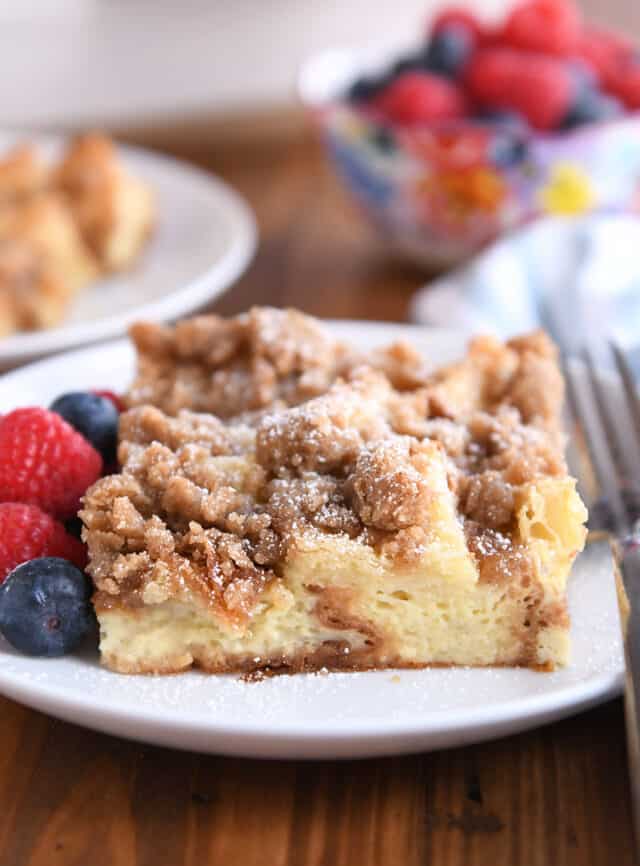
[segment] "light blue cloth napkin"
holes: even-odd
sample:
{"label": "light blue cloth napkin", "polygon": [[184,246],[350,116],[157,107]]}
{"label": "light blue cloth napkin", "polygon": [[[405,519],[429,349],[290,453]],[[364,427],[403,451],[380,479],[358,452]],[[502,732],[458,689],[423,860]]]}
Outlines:
{"label": "light blue cloth napkin", "polygon": [[613,336],[629,349],[640,342],[640,219],[632,216],[592,216],[584,219],[543,219],[501,239],[465,266],[449,273],[426,286],[414,296],[411,313],[414,321],[425,324],[455,328],[471,333],[492,333],[503,338],[541,326],[546,326],[568,351],[577,348],[588,338]]}

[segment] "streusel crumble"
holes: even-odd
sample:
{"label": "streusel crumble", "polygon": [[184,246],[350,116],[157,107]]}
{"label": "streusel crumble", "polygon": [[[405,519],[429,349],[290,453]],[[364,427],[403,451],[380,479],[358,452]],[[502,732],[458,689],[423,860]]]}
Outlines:
{"label": "streusel crumble", "polygon": [[122,672],[169,672],[197,665],[211,671],[243,671],[280,667],[291,670],[456,664],[555,667],[568,659],[568,629],[565,587],[572,560],[583,545],[585,510],[567,473],[558,421],[563,389],[552,343],[540,332],[502,344],[487,337],[475,340],[463,361],[431,373],[411,347],[395,346],[366,357],[334,342],[316,322],[296,312],[255,309],[230,321],[204,316],[170,328],[145,323],[132,329],[140,364],[120,426],[120,474],[103,479],[87,492],[83,512],[104,664]]}

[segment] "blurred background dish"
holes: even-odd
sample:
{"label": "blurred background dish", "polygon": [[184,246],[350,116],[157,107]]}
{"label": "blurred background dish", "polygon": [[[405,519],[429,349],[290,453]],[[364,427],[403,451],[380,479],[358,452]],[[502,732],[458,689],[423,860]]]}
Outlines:
{"label": "blurred background dish", "polygon": [[570,217],[587,213],[637,212],[640,205],[640,60],[632,40],[583,22],[571,3],[548,2],[546,6],[518,5],[500,21],[487,23],[468,10],[445,6],[431,24],[431,29],[410,48],[391,45],[360,50],[332,50],[316,55],[301,69],[299,93],[310,110],[335,170],[365,217],[379,230],[379,236],[416,262],[439,268],[457,264],[506,232],[545,215]]}
{"label": "blurred background dish", "polygon": [[[92,283],[74,298],[61,325],[44,330],[11,334],[0,339],[0,369],[60,350],[122,334],[133,321],[143,318],[159,321],[171,320],[193,311],[222,293],[244,271],[254,252],[257,236],[254,218],[249,208],[233,190],[220,180],[174,159],[139,148],[120,146],[118,151],[124,165],[132,176],[141,180],[153,191],[156,209],[156,223],[152,235],[137,261],[121,273],[108,274]],[[12,132],[0,134],[0,153],[6,152],[18,142],[32,142],[48,162],[54,160],[67,143],[63,137]]]}

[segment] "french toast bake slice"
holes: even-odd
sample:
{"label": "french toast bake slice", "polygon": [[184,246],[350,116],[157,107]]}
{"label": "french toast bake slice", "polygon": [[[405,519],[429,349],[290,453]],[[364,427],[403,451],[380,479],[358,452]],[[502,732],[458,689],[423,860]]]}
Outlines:
{"label": "french toast bake slice", "polygon": [[143,324],[134,329],[140,365],[120,427],[120,473],[101,480],[88,491],[82,512],[101,634],[101,660],[120,672],[177,672],[195,665],[212,672],[420,667],[431,665],[519,665],[550,670],[567,662],[570,638],[565,587],[572,562],[584,543],[586,512],[566,471],[559,417],[563,388],[553,345],[541,332],[504,343],[488,338],[476,339],[461,362],[429,373],[413,350],[399,345],[367,357],[334,342],[315,322],[293,311],[256,310],[230,321],[204,316],[173,328]]}

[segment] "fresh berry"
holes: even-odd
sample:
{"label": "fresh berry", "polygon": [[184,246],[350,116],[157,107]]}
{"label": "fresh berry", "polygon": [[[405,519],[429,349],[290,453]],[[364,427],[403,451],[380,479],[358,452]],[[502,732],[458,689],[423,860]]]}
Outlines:
{"label": "fresh berry", "polygon": [[429,27],[430,33],[434,35],[453,25],[464,29],[471,34],[475,43],[481,40],[484,34],[484,29],[476,17],[467,8],[451,6],[444,9],[432,20]]}
{"label": "fresh berry", "polygon": [[80,500],[87,488],[100,477],[103,463],[100,455],[87,440],[57,414],[44,409],[33,407],[14,410],[0,419],[0,502],[18,502],[37,505],[45,511],[61,519],[65,519],[77,513]]}
{"label": "fresh berry", "polygon": [[426,69],[437,74],[454,77],[459,73],[469,59],[474,48],[475,42],[474,34],[466,25],[451,23],[442,27],[434,33],[429,43],[425,57],[425,65]]}
{"label": "fresh berry", "polygon": [[499,110],[508,108],[507,104],[510,86],[516,75],[521,61],[521,56],[515,51],[505,48],[485,48],[476,53],[465,71],[465,79],[467,86],[473,97],[484,110]]}
{"label": "fresh berry", "polygon": [[516,110],[523,114],[534,128],[544,130],[556,129],[570,109],[576,89],[576,82],[564,63],[554,58],[531,54],[525,54],[506,48],[487,48],[477,52],[471,60],[465,73],[466,82],[473,97],[484,107]]}
{"label": "fresh berry", "polygon": [[369,136],[369,140],[374,147],[383,153],[388,154],[395,152],[397,148],[397,144],[396,139],[391,130],[383,126],[375,126],[372,130]]}
{"label": "fresh berry", "polygon": [[585,27],[576,46],[576,55],[592,72],[603,87],[608,88],[612,86],[628,68],[634,64],[635,50],[631,41],[620,35],[592,27]]}
{"label": "fresh berry", "polygon": [[354,103],[364,103],[373,99],[380,90],[383,84],[378,78],[368,77],[362,77],[353,82],[347,93],[348,100]]}
{"label": "fresh berry", "polygon": [[0,584],[12,569],[21,563],[36,557],[49,556],[58,556],[69,560],[82,569],[86,562],[86,552],[83,544],[67,532],[64,526],[36,506],[17,503],[0,503]]}
{"label": "fresh berry", "polygon": [[573,58],[568,61],[568,68],[578,87],[583,88],[597,88],[599,83],[599,78],[592,66],[581,58]]}
{"label": "fresh berry", "polygon": [[614,75],[609,83],[609,88],[612,93],[621,100],[628,109],[633,110],[640,108],[640,62],[636,62],[625,69]]}
{"label": "fresh berry", "polygon": [[483,124],[505,128],[526,133],[529,129],[529,125],[525,117],[520,113],[514,110],[502,109],[489,109],[481,109],[475,116],[475,120]]}
{"label": "fresh berry", "polygon": [[573,0],[524,0],[513,9],[505,21],[502,33],[502,41],[515,49],[565,56],[575,50],[580,38],[581,26],[581,19],[579,11]]}
{"label": "fresh berry", "polygon": [[110,390],[100,389],[102,390],[94,390],[93,393],[99,396],[104,397],[112,402],[120,414],[126,411],[126,407],[121,396]]}
{"label": "fresh berry", "polygon": [[464,115],[465,106],[463,93],[455,84],[439,76],[421,72],[408,72],[398,78],[386,87],[374,102],[376,106],[382,114],[395,123],[410,126],[439,121],[458,119]]}
{"label": "fresh berry", "polygon": [[502,168],[509,168],[521,162],[526,158],[528,151],[528,144],[525,138],[519,135],[510,134],[506,128],[502,131],[496,132],[489,145],[488,151],[490,161],[495,165]]}
{"label": "fresh berry", "polygon": [[56,413],[66,420],[72,427],[85,437],[102,456],[105,464],[112,463],[115,459],[117,444],[118,420],[118,412],[113,402],[108,398],[89,392],[70,392],[59,397],[51,404],[50,410]]}
{"label": "fresh berry", "polygon": [[567,113],[560,123],[560,128],[567,130],[586,124],[611,120],[621,115],[622,109],[620,101],[614,97],[603,93],[593,87],[583,86],[578,89],[576,96]]}
{"label": "fresh berry", "polygon": [[89,582],[81,571],[65,559],[54,557],[43,557],[26,562],[15,568],[0,587],[0,632],[15,649],[28,655],[54,657],[63,655],[75,649],[92,628],[94,623]]}
{"label": "fresh berry", "polygon": [[393,63],[389,70],[386,83],[391,83],[393,80],[407,72],[426,71],[426,50],[422,50],[401,56],[398,60]]}

